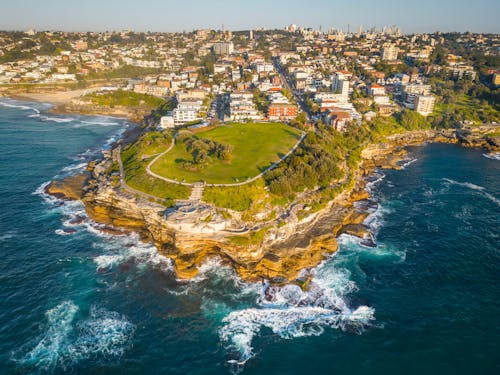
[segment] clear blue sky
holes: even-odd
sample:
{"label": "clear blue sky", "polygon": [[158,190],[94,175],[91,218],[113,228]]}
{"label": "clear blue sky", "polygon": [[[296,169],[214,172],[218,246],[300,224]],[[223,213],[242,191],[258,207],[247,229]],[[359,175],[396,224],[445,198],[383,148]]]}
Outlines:
{"label": "clear blue sky", "polygon": [[341,0],[146,0],[0,0],[0,29],[21,30],[32,28],[39,30],[99,31],[132,29],[138,31],[190,31],[197,28],[220,28],[223,23],[226,29],[239,30],[262,27],[271,28],[280,28],[291,23],[303,26],[317,27],[322,26],[324,30],[333,27],[346,30],[349,23],[354,31],[360,24],[366,29],[373,26],[397,25],[406,33],[418,32],[447,31],[500,32],[500,0]]}

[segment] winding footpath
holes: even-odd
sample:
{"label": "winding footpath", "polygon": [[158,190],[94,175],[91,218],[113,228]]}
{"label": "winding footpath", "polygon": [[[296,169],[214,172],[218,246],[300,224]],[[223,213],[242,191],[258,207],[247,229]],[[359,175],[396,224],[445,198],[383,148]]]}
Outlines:
{"label": "winding footpath", "polygon": [[[257,175],[242,182],[229,184],[204,184],[204,186],[209,187],[232,187],[241,186],[252,183],[260,178],[265,174],[275,168],[295,151],[305,138],[307,134],[306,132],[303,132],[301,136],[295,145],[283,156],[276,162],[271,165],[263,171]],[[153,177],[160,179],[169,183],[192,187],[199,186],[200,182],[195,183],[191,183],[181,182],[161,176],[153,172],[151,168],[160,158],[170,151],[175,145],[175,137],[174,137],[171,144],[167,150],[159,154],[147,165],[146,169],[146,173]]]}
{"label": "winding footpath", "polygon": [[131,187],[126,183],[124,169],[122,160],[121,155],[121,146],[119,146],[116,152],[115,159],[117,162],[119,166],[120,180],[120,185],[122,189],[134,194],[141,196],[147,199],[152,199],[156,201],[166,201],[166,200],[150,194],[138,190]]}

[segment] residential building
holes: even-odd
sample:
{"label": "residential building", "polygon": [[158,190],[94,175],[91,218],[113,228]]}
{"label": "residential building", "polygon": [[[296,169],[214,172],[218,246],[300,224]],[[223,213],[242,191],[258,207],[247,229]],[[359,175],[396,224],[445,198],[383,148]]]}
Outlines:
{"label": "residential building", "polygon": [[416,97],[415,108],[415,110],[422,115],[426,116],[432,113],[434,109],[435,101],[435,97],[431,95],[420,95]]}
{"label": "residential building", "polygon": [[279,103],[271,103],[268,108],[268,120],[282,120],[284,121],[294,119],[298,113],[298,109],[296,105],[289,103]]}
{"label": "residential building", "polygon": [[233,92],[229,95],[230,111],[230,118],[232,121],[249,120],[258,120],[263,118],[262,114],[256,109],[255,104],[253,100],[253,93],[248,91],[242,92]]}
{"label": "residential building", "polygon": [[393,61],[397,60],[398,56],[399,49],[396,45],[392,44],[385,44],[382,50],[382,60],[387,61]]}
{"label": "residential building", "polygon": [[217,55],[229,55],[233,53],[234,51],[234,46],[233,42],[229,41],[218,41],[220,42],[215,42],[213,46],[213,52]]}
{"label": "residential building", "polygon": [[175,126],[175,122],[174,117],[171,113],[170,115],[164,116],[161,117],[160,122],[160,128],[164,129],[168,129],[176,127]]}

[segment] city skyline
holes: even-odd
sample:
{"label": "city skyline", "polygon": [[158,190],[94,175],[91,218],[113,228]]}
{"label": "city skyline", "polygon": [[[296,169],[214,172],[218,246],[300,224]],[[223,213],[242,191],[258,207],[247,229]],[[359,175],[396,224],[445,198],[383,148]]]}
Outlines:
{"label": "city skyline", "polygon": [[172,32],[208,28],[214,29],[245,30],[257,28],[278,29],[290,24],[326,30],[332,28],[355,31],[360,26],[366,29],[397,25],[404,33],[466,31],[485,33],[495,33],[500,32],[496,18],[500,11],[500,3],[493,0],[477,0],[473,8],[468,1],[454,1],[446,0],[438,2],[423,0],[416,4],[412,2],[410,10],[407,3],[388,0],[383,0],[376,3],[366,0],[361,0],[348,4],[339,1],[311,0],[306,6],[302,1],[293,0],[286,2],[255,0],[251,2],[237,2],[226,0],[218,0],[206,2],[196,0],[186,3],[167,1],[146,0],[139,2],[128,0],[121,1],[113,0],[102,2],[91,0],[78,4],[57,0],[40,2],[32,0],[22,0],[4,4],[0,19],[1,28],[8,30],[24,30],[33,28],[39,30],[88,31],[132,30],[137,31]]}

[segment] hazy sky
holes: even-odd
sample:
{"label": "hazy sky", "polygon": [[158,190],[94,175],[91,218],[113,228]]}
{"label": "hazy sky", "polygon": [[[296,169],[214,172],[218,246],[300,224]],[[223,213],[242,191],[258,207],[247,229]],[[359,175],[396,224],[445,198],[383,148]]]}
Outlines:
{"label": "hazy sky", "polygon": [[221,28],[222,23],[226,29],[239,30],[262,27],[271,28],[280,28],[292,23],[302,26],[327,29],[333,27],[347,30],[347,25],[351,24],[351,30],[356,30],[360,24],[366,29],[373,26],[398,25],[404,33],[418,32],[447,31],[500,32],[500,0],[341,0],[147,0],[0,0],[0,29],[21,30],[32,28],[39,30],[62,30],[77,31],[98,30],[175,31],[190,31],[197,28]]}

